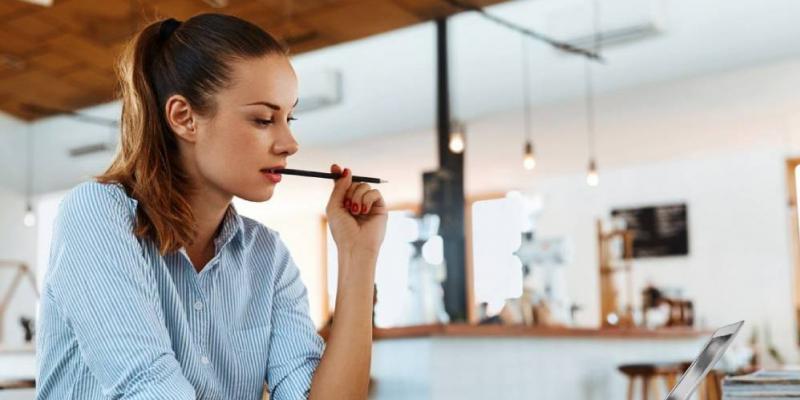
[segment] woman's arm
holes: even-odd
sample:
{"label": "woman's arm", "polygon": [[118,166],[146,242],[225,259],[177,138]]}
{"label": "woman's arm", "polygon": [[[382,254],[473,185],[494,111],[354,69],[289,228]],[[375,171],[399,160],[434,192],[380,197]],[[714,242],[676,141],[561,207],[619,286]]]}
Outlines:
{"label": "woman's arm", "polygon": [[340,253],[338,257],[339,271],[334,319],[325,352],[313,378],[309,399],[367,399],[372,345],[372,323],[374,271],[377,259],[377,252],[356,252],[349,254]]}
{"label": "woman's arm", "polygon": [[371,188],[367,183],[352,183],[352,174],[349,169],[342,170],[337,165],[333,165],[330,172],[343,174],[336,181],[326,211],[330,228],[338,250],[338,275],[336,304],[333,322],[325,352],[313,378],[310,398],[315,400],[324,399],[367,399],[372,345],[372,317],[375,270],[379,252],[385,233],[388,211],[379,191]]}
{"label": "woman's arm", "polygon": [[92,182],[76,187],[62,202],[54,231],[49,269],[45,281],[39,337],[40,357],[38,383],[41,398],[54,398],[64,394],[53,393],[51,397],[44,393],[55,385],[57,380],[69,379],[59,368],[60,352],[72,351],[72,348],[59,348],[65,343],[51,343],[51,329],[71,329],[77,342],[75,350],[107,395],[116,399],[156,399],[192,400],[196,397],[194,388],[184,376],[170,344],[170,339],[158,306],[158,296],[148,264],[141,253],[141,248],[132,233],[132,216],[120,200],[105,186]]}

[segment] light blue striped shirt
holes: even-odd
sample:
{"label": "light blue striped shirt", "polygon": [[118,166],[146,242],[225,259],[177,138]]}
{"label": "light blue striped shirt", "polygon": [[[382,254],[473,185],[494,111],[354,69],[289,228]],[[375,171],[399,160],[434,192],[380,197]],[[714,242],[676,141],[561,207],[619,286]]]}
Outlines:
{"label": "light blue striped shirt", "polygon": [[37,338],[37,399],[214,399],[261,399],[266,379],[273,400],[307,398],[312,377],[325,347],[309,316],[307,293],[297,267],[277,232],[238,214],[231,204],[215,242],[215,256],[198,274],[183,250],[161,256],[152,241],[138,239],[133,233],[137,200],[128,197],[120,185],[86,182],[71,190],[61,203],[54,228],[49,265],[44,281]]}

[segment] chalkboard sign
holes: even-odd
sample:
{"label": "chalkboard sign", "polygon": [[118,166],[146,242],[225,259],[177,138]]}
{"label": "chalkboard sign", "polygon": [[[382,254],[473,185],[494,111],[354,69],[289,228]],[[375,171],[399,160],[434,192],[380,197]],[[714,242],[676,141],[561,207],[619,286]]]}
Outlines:
{"label": "chalkboard sign", "polygon": [[634,258],[640,258],[688,255],[688,242],[687,209],[686,204],[660,206],[626,209],[620,209],[612,210],[612,216],[624,218],[627,228],[634,231],[633,254]]}

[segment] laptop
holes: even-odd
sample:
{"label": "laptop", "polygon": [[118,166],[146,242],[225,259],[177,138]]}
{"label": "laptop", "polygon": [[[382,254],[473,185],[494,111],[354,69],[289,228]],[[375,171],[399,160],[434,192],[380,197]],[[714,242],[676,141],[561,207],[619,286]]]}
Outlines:
{"label": "laptop", "polygon": [[688,400],[697,387],[722,356],[736,336],[745,321],[735,323],[716,330],[699,355],[684,373],[680,379],[667,396],[665,400]]}

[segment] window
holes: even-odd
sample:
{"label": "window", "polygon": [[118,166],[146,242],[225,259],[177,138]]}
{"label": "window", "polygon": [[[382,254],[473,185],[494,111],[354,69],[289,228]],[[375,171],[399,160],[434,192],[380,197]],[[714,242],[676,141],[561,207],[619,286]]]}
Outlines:
{"label": "window", "polygon": [[[407,325],[408,283],[408,273],[409,261],[413,252],[413,246],[409,243],[417,238],[417,222],[413,217],[414,213],[410,210],[389,211],[386,233],[377,264],[376,270],[377,302],[375,308],[375,325],[379,327],[394,327]],[[327,251],[327,282],[329,309],[333,310],[335,306],[337,283],[338,262],[336,246],[329,229],[326,223]]]}

